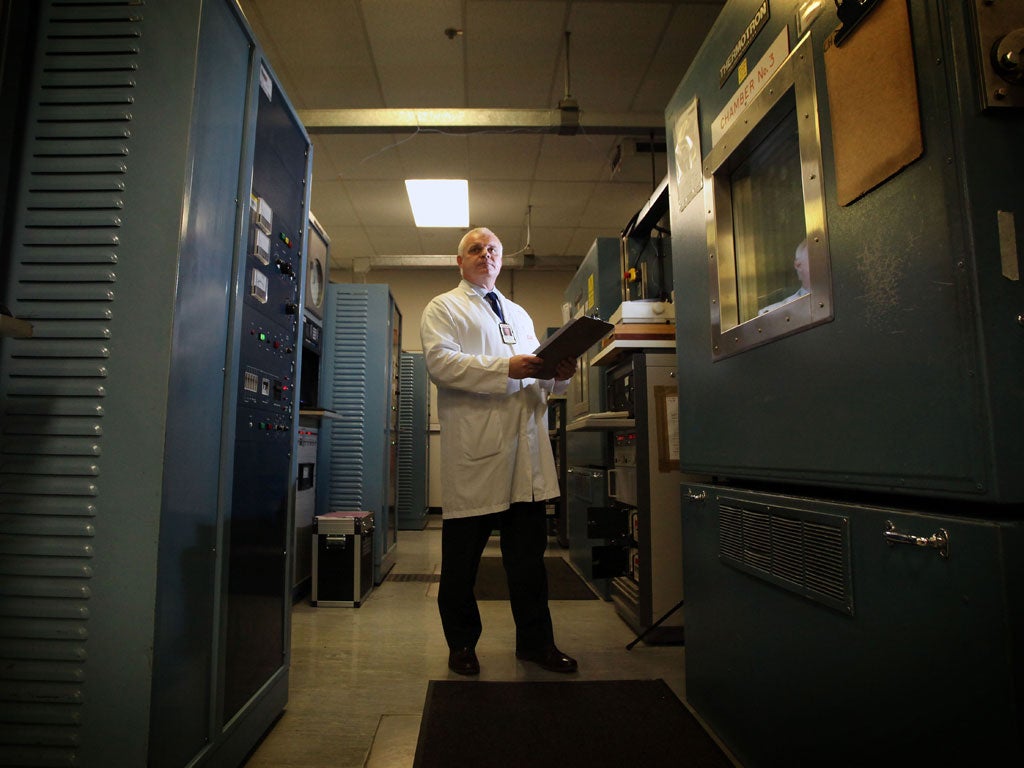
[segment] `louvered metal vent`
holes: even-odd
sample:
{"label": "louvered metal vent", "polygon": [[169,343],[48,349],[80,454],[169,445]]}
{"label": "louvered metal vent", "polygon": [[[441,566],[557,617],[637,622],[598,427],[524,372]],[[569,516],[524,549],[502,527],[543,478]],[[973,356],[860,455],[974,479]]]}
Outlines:
{"label": "louvered metal vent", "polygon": [[365,432],[368,427],[367,383],[368,379],[369,349],[368,345],[369,295],[359,292],[340,292],[336,294],[337,316],[345,321],[339,322],[331,342],[334,346],[334,363],[330,392],[331,408],[342,417],[331,422],[330,465],[337,469],[329,474],[329,504],[331,509],[367,509],[364,479],[366,469]]}
{"label": "louvered metal vent", "polygon": [[440,580],[440,574],[403,573],[394,573],[392,570],[387,577],[387,581],[392,582],[415,582],[438,583]]}
{"label": "louvered metal vent", "polygon": [[719,506],[719,553],[721,560],[737,568],[836,609],[852,615],[853,611],[848,518],[803,510],[756,505],[741,506],[723,499]]}
{"label": "louvered metal vent", "polygon": [[399,380],[398,415],[399,438],[397,449],[397,471],[398,491],[397,508],[399,517],[414,513],[413,505],[414,454],[411,440],[414,423],[415,389],[415,362],[412,357],[402,354],[400,358]]}
{"label": "louvered metal vent", "polygon": [[51,2],[40,12],[42,32],[37,80],[32,86],[15,223],[14,251],[7,300],[15,314],[33,323],[34,339],[7,342],[0,393],[3,404],[0,468],[0,681],[6,723],[18,725],[3,729],[0,744],[7,765],[76,765],[86,681],[94,533],[102,518],[103,406],[115,306],[119,236],[125,205],[125,181],[131,146],[130,124],[142,22],[140,2],[65,2]]}

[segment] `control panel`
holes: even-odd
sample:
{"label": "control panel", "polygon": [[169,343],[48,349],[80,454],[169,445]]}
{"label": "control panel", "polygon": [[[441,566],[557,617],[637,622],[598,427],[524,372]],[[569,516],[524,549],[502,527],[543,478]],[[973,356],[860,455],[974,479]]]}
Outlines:
{"label": "control panel", "polygon": [[618,432],[614,433],[614,438],[613,454],[615,466],[635,467],[637,462],[636,457],[638,434],[635,430],[626,432]]}
{"label": "control panel", "polygon": [[250,244],[247,268],[247,293],[244,298],[243,327],[240,358],[239,435],[264,432],[263,439],[272,439],[279,432],[279,439],[289,441],[293,420],[299,298],[301,269],[301,230],[293,232],[291,223],[275,215],[274,208],[254,191],[250,200]]}
{"label": "control panel", "polygon": [[[241,304],[238,361],[235,377],[237,398],[232,505],[230,518],[226,648],[223,713],[226,721],[255,694],[260,681],[267,679],[279,668],[283,656],[284,616],[260,606],[289,601],[291,574],[287,568],[293,534],[288,524],[296,444],[297,376],[300,346],[301,304],[304,285],[304,240],[306,236],[310,143],[306,134],[268,70],[260,66],[251,184],[248,203],[244,260],[238,273]],[[253,626],[261,626],[260,643],[252,643]]]}

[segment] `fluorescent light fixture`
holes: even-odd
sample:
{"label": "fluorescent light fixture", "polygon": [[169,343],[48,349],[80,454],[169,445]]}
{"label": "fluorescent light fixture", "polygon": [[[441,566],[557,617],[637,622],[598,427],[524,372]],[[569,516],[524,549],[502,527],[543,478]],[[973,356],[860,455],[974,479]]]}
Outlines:
{"label": "fluorescent light fixture", "polygon": [[468,181],[463,179],[421,179],[405,181],[407,192],[417,227],[453,227],[464,228],[469,226],[468,193]]}

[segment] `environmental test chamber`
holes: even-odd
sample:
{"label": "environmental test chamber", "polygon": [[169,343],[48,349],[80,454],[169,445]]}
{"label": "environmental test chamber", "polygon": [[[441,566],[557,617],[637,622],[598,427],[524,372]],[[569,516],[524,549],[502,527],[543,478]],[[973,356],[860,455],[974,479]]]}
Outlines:
{"label": "environmental test chamber", "polygon": [[380,584],[395,562],[397,542],[397,451],[402,315],[387,285],[330,283],[327,290],[321,384],[323,405],[337,415],[320,430],[317,490],[317,515],[343,511],[365,511],[374,513],[374,584]]}
{"label": "environmental test chamber", "polygon": [[[617,238],[602,237],[596,239],[565,290],[565,301],[568,306],[569,320],[581,316],[596,316],[606,321],[622,301],[621,259],[620,242]],[[583,415],[604,410],[604,371],[599,367],[590,365],[593,349],[580,358],[577,374],[570,380],[570,387],[567,393],[567,417],[570,421]],[[571,445],[569,451],[569,462],[574,463],[580,462],[579,453],[586,454],[590,446],[582,447],[576,452]]]}
{"label": "environmental test chamber", "polygon": [[964,764],[983,758],[1006,765],[1024,762],[1024,608],[1022,604],[1024,461],[1019,425],[1024,422],[1021,251],[1024,79],[1019,68],[1024,4],[996,0],[840,2],[729,1],[666,109],[679,367],[680,466],[715,478],[715,482],[681,486],[687,622],[687,699],[745,765],[922,763]]}
{"label": "environmental test chamber", "polygon": [[[590,350],[579,359],[577,373],[571,378],[565,398],[565,420],[561,427],[565,431],[566,493],[566,528],[569,537],[570,559],[599,592],[607,592],[607,580],[592,578],[590,542],[586,534],[587,508],[597,492],[593,489],[595,474],[603,479],[609,459],[608,446],[602,435],[588,432],[569,432],[569,427],[575,419],[604,410],[604,370],[589,363],[594,351]],[[620,242],[617,238],[602,237],[595,240],[567,287],[564,296],[570,318],[595,314],[606,320],[620,303],[622,290]]]}
{"label": "environmental test chamber", "polygon": [[236,3],[223,0],[154,0],[144,3],[14,2],[5,3],[4,91],[6,130],[20,142],[17,164],[3,167],[3,303],[34,327],[28,340],[2,340],[0,395],[3,435],[0,504],[3,539],[2,686],[16,706],[4,708],[3,754],[20,765],[237,766],[285,708],[290,674],[291,524],[303,275],[311,144]]}

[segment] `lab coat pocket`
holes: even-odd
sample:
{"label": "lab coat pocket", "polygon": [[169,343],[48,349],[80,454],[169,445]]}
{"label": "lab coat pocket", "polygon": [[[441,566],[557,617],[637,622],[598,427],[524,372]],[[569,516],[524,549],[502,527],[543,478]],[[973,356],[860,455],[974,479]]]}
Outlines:
{"label": "lab coat pocket", "polygon": [[466,459],[472,461],[484,459],[495,455],[500,452],[503,442],[501,419],[498,413],[490,411],[481,419],[479,413],[472,417],[462,419],[461,430],[464,438],[463,442]]}

